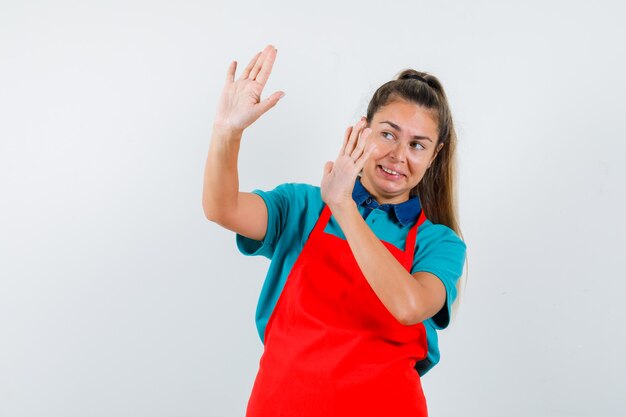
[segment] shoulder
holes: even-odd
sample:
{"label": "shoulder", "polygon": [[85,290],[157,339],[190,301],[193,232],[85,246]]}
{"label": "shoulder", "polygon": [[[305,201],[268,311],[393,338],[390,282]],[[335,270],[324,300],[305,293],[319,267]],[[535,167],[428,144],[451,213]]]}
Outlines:
{"label": "shoulder", "polygon": [[321,200],[321,195],[319,187],[303,183],[283,183],[270,190],[255,189],[251,192],[263,198],[267,204],[269,209],[275,208],[271,206],[283,207],[286,209],[290,207],[306,204],[309,201]]}
{"label": "shoulder", "polygon": [[299,222],[298,218],[304,214],[318,216],[324,206],[321,197],[320,187],[304,183],[295,183],[291,182],[280,184],[270,191],[258,190],[254,190],[253,193],[257,194],[265,200],[271,218],[275,212],[279,217],[286,218],[290,218],[289,223],[295,222]]}
{"label": "shoulder", "polygon": [[283,196],[284,198],[296,200],[299,199],[310,199],[321,198],[320,187],[304,183],[293,183],[284,183],[277,186],[273,189],[268,191],[256,189],[252,192],[262,195],[268,195]]}
{"label": "shoulder", "polygon": [[237,235],[237,243],[241,252],[247,255],[263,255],[272,259],[277,250],[280,258],[290,251],[299,246],[303,232],[312,228],[323,206],[319,187],[301,183],[283,183],[270,190],[255,189],[251,192],[258,195],[265,201],[268,214],[266,235],[262,242],[256,241]]}
{"label": "shoulder", "polygon": [[286,183],[281,186],[287,187],[291,189],[293,193],[301,198],[314,200],[319,198],[321,201],[321,195],[320,188],[321,187],[305,183]]}
{"label": "shoulder", "polygon": [[426,219],[418,229],[417,242],[418,245],[427,246],[437,245],[454,246],[464,250],[466,249],[466,244],[452,229],[445,225],[432,223],[430,220]]}
{"label": "shoulder", "polygon": [[456,275],[456,279],[461,274],[466,254],[466,243],[450,228],[442,224],[436,224],[427,219],[419,228],[417,233],[414,262],[415,266],[428,267],[439,273],[446,271],[446,275]]}

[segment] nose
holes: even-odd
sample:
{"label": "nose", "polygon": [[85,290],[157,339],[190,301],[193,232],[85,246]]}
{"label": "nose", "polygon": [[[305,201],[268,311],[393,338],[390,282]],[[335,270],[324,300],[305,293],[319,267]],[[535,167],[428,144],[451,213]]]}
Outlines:
{"label": "nose", "polygon": [[404,163],[406,159],[406,150],[402,143],[397,143],[391,148],[390,153],[391,158],[399,162]]}

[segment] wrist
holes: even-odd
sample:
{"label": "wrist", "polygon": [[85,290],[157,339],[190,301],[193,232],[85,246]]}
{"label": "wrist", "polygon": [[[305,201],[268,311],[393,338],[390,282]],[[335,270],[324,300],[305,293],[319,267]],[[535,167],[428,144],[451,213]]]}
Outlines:
{"label": "wrist", "polygon": [[348,200],[342,201],[341,202],[329,203],[328,205],[333,215],[338,220],[355,212],[358,213],[358,209],[356,204],[352,198]]}
{"label": "wrist", "polygon": [[243,133],[243,129],[239,129],[229,126],[217,123],[213,123],[213,136],[225,139],[241,139]]}

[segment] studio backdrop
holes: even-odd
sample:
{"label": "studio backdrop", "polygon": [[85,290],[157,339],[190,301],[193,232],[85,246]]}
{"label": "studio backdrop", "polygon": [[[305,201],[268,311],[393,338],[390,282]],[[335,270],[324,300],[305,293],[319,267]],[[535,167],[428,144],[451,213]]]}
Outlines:
{"label": "studio backdrop", "polygon": [[224,1],[1,1],[0,12],[0,417],[243,416],[263,348],[254,324],[255,309],[269,261],[239,254],[233,234],[206,220],[201,205],[204,166],[217,102],[231,59],[243,65],[268,43],[277,46],[278,56],[264,94],[282,90],[287,96],[244,133],[239,162],[241,190],[270,189],[284,182],[320,183],[324,162],[335,159],[346,128],[361,117],[374,90],[406,67],[429,72],[440,78],[446,88],[458,134],[458,193],[461,228],[467,245],[468,264],[458,311],[450,327],[440,334],[441,362],[422,379],[431,416],[527,417],[623,416],[626,383],[624,294],[626,130],[623,120],[626,109],[624,3],[616,1],[435,2],[405,1],[228,2]]}

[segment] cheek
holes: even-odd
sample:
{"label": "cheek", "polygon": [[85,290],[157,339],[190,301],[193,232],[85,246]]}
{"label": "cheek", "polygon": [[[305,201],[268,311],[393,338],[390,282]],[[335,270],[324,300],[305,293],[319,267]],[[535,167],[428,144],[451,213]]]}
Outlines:
{"label": "cheek", "polygon": [[374,160],[383,158],[384,157],[390,152],[392,147],[389,143],[389,141],[382,140],[378,140],[374,143],[376,144],[376,148],[372,154],[371,155],[370,159],[374,159]]}
{"label": "cheek", "polygon": [[378,160],[379,160],[385,155],[385,151],[383,150],[379,144],[377,144],[376,148],[370,155],[367,162],[369,164],[376,164]]}
{"label": "cheek", "polygon": [[423,166],[421,165],[427,166],[430,160],[430,155],[424,152],[414,152],[413,154],[408,157],[410,163],[415,166]]}
{"label": "cheek", "polygon": [[409,159],[409,162],[412,172],[416,174],[423,174],[427,169],[430,162],[429,156],[424,153],[419,154],[414,156]]}

